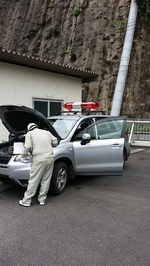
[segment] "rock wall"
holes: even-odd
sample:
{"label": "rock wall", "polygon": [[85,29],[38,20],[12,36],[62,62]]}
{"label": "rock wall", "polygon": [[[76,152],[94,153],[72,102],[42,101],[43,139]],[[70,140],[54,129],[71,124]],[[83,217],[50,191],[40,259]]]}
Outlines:
{"label": "rock wall", "polygon": [[[100,108],[110,113],[111,107],[116,81],[125,34],[130,5],[131,0],[63,0],[0,0],[0,47],[6,49],[44,58],[54,61],[61,64],[65,64],[80,68],[98,72],[99,74],[99,81],[83,85],[83,100],[94,100],[100,102]],[[133,46],[129,70],[123,98],[121,113],[130,117],[150,117],[150,64],[149,66],[150,56],[149,46],[150,40],[150,34],[137,21],[136,31]]]}

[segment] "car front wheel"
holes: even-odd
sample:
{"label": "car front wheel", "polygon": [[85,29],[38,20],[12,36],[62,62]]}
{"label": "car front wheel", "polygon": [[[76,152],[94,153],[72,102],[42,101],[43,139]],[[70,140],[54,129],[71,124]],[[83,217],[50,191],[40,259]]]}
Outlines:
{"label": "car front wheel", "polygon": [[63,162],[57,162],[59,163],[55,163],[51,182],[50,190],[53,195],[59,195],[63,193],[66,187],[66,185],[68,177],[68,169],[67,165]]}

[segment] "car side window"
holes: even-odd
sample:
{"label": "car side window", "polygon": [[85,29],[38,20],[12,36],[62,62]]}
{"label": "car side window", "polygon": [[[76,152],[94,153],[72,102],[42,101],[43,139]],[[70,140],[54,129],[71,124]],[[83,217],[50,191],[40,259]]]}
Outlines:
{"label": "car side window", "polygon": [[122,129],[124,124],[124,120],[120,120],[120,119],[118,120],[113,120],[105,121],[103,122],[102,120],[95,123],[90,126],[89,126],[80,132],[76,135],[74,140],[77,141],[81,140],[84,133],[86,133],[90,134],[92,140],[105,139],[107,139],[120,138],[122,133]]}
{"label": "car side window", "polygon": [[99,124],[97,124],[97,130],[98,138],[101,139],[106,139],[119,138],[121,137],[122,129],[124,121],[125,120],[113,120],[115,121],[111,121],[103,122]]}
{"label": "car side window", "polygon": [[75,141],[78,141],[82,139],[82,135],[85,133],[86,133],[90,134],[91,138],[92,139],[96,139],[96,135],[95,128],[94,124],[90,126],[91,127],[86,128],[80,132],[75,136]]}
{"label": "car side window", "polygon": [[89,125],[93,123],[92,119],[84,119],[86,120],[82,120],[82,122],[81,122],[76,130],[74,138],[74,140],[81,140],[82,139],[82,135],[87,132],[86,129]]}

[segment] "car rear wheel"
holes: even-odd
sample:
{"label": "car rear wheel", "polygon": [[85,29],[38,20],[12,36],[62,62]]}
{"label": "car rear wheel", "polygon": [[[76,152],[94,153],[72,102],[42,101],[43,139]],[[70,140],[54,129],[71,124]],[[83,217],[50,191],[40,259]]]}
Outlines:
{"label": "car rear wheel", "polygon": [[123,158],[123,169],[125,169],[126,157],[126,151],[124,149]]}
{"label": "car rear wheel", "polygon": [[59,163],[55,163],[54,168],[54,169],[51,182],[50,190],[53,195],[59,195],[63,193],[66,187],[66,185],[68,177],[68,169],[67,165],[63,162],[57,162]]}

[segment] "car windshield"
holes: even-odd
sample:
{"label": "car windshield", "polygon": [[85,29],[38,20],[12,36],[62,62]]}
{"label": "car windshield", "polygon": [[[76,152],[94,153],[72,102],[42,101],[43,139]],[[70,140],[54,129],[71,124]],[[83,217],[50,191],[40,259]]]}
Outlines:
{"label": "car windshield", "polygon": [[73,119],[69,118],[71,119],[59,118],[48,118],[49,121],[53,126],[59,135],[62,139],[66,138],[69,133],[75,124],[77,120],[75,119]]}

